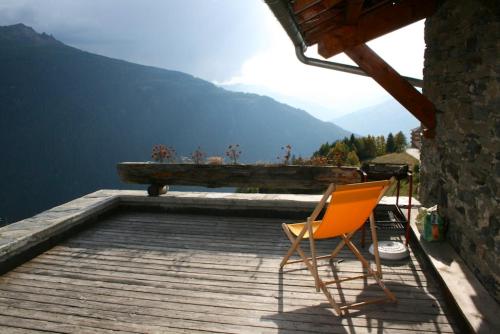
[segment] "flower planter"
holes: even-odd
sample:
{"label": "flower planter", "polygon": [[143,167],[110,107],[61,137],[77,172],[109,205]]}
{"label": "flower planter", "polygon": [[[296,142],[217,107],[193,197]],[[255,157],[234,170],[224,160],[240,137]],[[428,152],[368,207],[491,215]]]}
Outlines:
{"label": "flower planter", "polygon": [[147,184],[151,185],[147,192],[155,197],[165,185],[182,185],[212,187],[258,187],[272,189],[285,189],[308,190],[314,189],[323,190],[330,183],[344,184],[360,182],[363,180],[363,174],[358,168],[352,167],[277,165],[216,165],[194,164],[175,164],[140,162],[124,162],[117,165],[118,173],[122,181],[130,183]]}

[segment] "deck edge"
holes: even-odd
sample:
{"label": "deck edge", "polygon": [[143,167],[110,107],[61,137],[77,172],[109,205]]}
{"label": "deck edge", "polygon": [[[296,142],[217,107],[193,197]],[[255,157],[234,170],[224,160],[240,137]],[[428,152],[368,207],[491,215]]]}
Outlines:
{"label": "deck edge", "polygon": [[42,243],[51,238],[88,221],[93,217],[103,214],[116,207],[119,203],[119,198],[102,191],[97,191],[43,212],[34,216],[8,225],[0,228],[0,264],[5,263],[11,258],[16,256]]}
{"label": "deck edge", "polygon": [[500,308],[496,302],[490,295],[449,243],[445,242],[427,242],[421,238],[421,234],[416,225],[413,218],[410,224],[415,240],[423,251],[421,253],[431,266],[435,274],[447,291],[446,292],[462,316],[471,331],[478,333],[497,333],[500,329]]}
{"label": "deck edge", "polygon": [[[312,210],[320,199],[322,195],[276,194],[254,194],[207,192],[177,192],[173,191],[158,197],[148,197],[144,191],[102,189],[58,206],[31,217],[0,228],[0,267],[10,259],[48,240],[88,221],[92,218],[106,213],[121,206],[184,210],[200,209],[221,212],[259,212],[264,215],[271,212],[300,214],[304,217]],[[395,203],[395,197],[386,197],[381,204]],[[404,197],[401,202],[404,207]]]}

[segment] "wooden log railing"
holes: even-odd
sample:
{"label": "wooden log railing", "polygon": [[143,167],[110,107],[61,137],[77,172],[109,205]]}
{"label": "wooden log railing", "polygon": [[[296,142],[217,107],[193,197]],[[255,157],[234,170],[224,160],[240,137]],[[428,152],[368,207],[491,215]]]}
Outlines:
{"label": "wooden log railing", "polygon": [[140,162],[124,162],[117,165],[118,173],[122,181],[130,183],[150,184],[149,195],[157,195],[165,185],[182,185],[211,187],[259,187],[271,189],[282,189],[309,190],[313,189],[324,190],[329,183],[345,184],[363,182],[363,172],[355,167],[276,165],[215,165],[148,163]]}

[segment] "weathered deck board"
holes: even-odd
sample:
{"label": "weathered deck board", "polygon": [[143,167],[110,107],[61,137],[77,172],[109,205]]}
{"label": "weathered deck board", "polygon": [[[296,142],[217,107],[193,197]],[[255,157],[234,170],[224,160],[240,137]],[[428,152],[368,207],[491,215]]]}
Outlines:
{"label": "weathered deck board", "polygon": [[[435,282],[428,279],[418,257],[413,252],[409,259],[384,265],[384,281],[396,294],[400,303],[368,306],[343,318],[336,317],[322,294],[315,292],[312,277],[299,264],[288,267],[281,276],[278,269],[281,257],[290,245],[281,232],[279,219],[228,217],[135,212],[123,213],[107,218],[0,277],[0,333],[16,333],[46,331],[65,333],[125,332],[142,333],[160,332],[177,333],[219,332],[224,333],[371,333],[375,332],[394,333],[452,333],[458,331]],[[358,280],[342,283],[342,291],[331,289],[337,299],[351,301],[368,296],[379,296],[383,293],[369,281]],[[321,274],[332,277],[361,273],[361,267],[349,252],[342,250],[336,272],[327,261],[321,268]],[[379,230],[379,239],[400,239],[402,230]],[[336,243],[330,240],[319,242],[318,251],[328,252]]]}

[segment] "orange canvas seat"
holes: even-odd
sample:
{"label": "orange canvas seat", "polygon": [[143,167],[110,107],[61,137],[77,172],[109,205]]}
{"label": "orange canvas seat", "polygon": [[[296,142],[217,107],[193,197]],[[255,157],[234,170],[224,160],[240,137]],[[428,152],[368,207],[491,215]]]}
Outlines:
{"label": "orange canvas seat", "polygon": [[[397,301],[392,293],[383,283],[381,279],[382,274],[378,252],[378,246],[373,211],[387,189],[393,180],[388,180],[337,186],[331,184],[311,215],[306,222],[291,224],[283,224],[283,230],[293,244],[281,262],[281,268],[287,264],[299,262],[304,262],[314,278],[317,291],[322,290],[330,303],[339,315],[342,315],[344,310],[370,303],[385,301]],[[357,278],[366,278],[373,277],[385,293],[387,297],[346,305],[338,305],[328,290],[327,285]],[[348,247],[362,264],[367,273],[359,276],[331,281],[324,281],[319,277],[317,267],[317,260],[334,258],[344,246]],[[350,239],[357,230],[363,226],[367,218],[369,218],[374,248],[374,253],[377,269],[376,271],[371,268],[369,263],[362,255]],[[323,256],[316,256],[314,240],[332,238],[335,237],[341,238],[340,242],[330,255]],[[300,242],[305,239],[309,239],[311,254],[311,258],[307,257],[300,247]],[[330,201],[321,221],[317,219],[330,197]],[[301,260],[290,261],[290,256],[297,251]]]}

